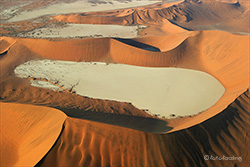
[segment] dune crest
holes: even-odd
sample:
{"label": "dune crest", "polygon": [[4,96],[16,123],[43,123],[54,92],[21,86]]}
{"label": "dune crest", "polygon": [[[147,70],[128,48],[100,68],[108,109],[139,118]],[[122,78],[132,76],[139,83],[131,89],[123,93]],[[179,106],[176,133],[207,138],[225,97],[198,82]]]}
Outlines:
{"label": "dune crest", "polygon": [[[248,23],[250,7],[246,2],[243,6],[236,2],[232,3],[226,2],[211,1],[203,0],[205,1],[187,0],[183,1],[185,2],[172,4],[171,5],[157,4],[149,6],[129,9],[124,9],[106,12],[93,12],[72,14],[62,15],[58,15],[54,17],[55,20],[64,22],[68,23],[89,24],[109,24],[130,25],[134,25],[138,24],[145,25],[153,27],[156,26],[161,28],[161,21],[167,28],[162,28],[168,33],[168,29],[173,29],[169,32],[176,31],[180,31],[181,27],[188,30],[208,30],[215,29],[239,33],[244,32],[249,34],[250,30]],[[177,25],[169,24],[169,21]]]}
{"label": "dune crest", "polygon": [[[28,59],[34,59],[34,55],[39,55],[40,58],[47,58],[60,60],[81,61],[101,61],[122,63],[126,64],[153,67],[175,67],[191,69],[207,72],[221,82],[226,89],[225,93],[217,103],[206,111],[196,116],[186,120],[185,119],[175,120],[168,120],[168,126],[173,127],[172,132],[190,127],[202,122],[218,114],[237,98],[242,93],[249,87],[249,63],[249,51],[245,48],[249,48],[249,36],[234,35],[229,33],[217,31],[202,31],[200,32],[194,32],[176,47],[170,50],[163,52],[159,52],[144,50],[140,48],[132,46],[117,40],[105,38],[101,39],[87,39],[67,40],[53,41],[42,39],[26,39],[16,38],[17,42],[10,49],[6,56],[10,58],[15,46],[21,46],[31,53],[25,55],[27,56],[32,56]],[[15,101],[20,101],[21,99],[11,96],[6,92],[2,92],[2,97],[7,100],[9,98]],[[73,102],[72,106],[82,106],[72,101]],[[87,104],[88,99],[85,103],[83,103],[83,109]],[[221,39],[227,39],[222,44],[221,43]],[[229,52],[224,52],[226,47]],[[7,41],[13,38],[5,38]],[[21,100],[28,102],[28,99]],[[234,68],[229,68],[233,65]],[[106,112],[106,109],[101,111]],[[57,103],[64,106],[64,104]]]}
{"label": "dune crest", "polygon": [[[150,5],[123,9],[134,2],[125,1],[117,10],[117,1],[86,0],[82,1],[74,0],[35,0],[22,0],[23,4],[18,1],[3,1],[0,13],[0,72],[0,109],[1,115],[0,166],[70,166],[107,167],[148,166],[156,167],[175,166],[179,167],[212,166],[241,166],[248,167],[250,159],[249,147],[250,115],[249,107],[250,103],[249,91],[250,85],[249,63],[250,47],[249,35],[250,31],[249,22],[250,7],[249,0],[186,0],[179,2],[162,2]],[[182,117],[171,115],[172,119],[160,118],[156,115],[150,115],[146,109],[141,110],[129,102],[119,102],[108,98],[102,99],[92,98],[79,95],[70,88],[62,89],[58,91],[31,86],[30,82],[39,84],[39,81],[46,81],[43,76],[25,76],[26,79],[18,78],[14,71],[19,65],[33,61],[44,61],[44,59],[79,62],[109,65],[118,63],[127,65],[142,66],[137,68],[154,68],[165,67],[189,69],[207,73],[219,81],[225,89],[223,96],[212,106],[199,114]],[[123,27],[130,35],[134,32],[133,39],[124,39],[111,29],[109,30],[111,38],[99,38],[97,31],[88,31],[88,37],[81,32],[87,25],[82,24],[89,24],[98,31],[109,24],[114,28]],[[206,160],[205,157],[234,157],[229,160]],[[56,33],[59,28],[61,29],[56,38],[47,39],[46,33]],[[171,79],[166,75],[156,78],[155,71],[151,80],[163,83],[157,79]],[[162,94],[161,85],[153,87],[150,83],[147,89],[157,89]],[[45,76],[58,72],[52,63],[53,70],[49,69]],[[84,1],[91,8],[82,8],[79,4]],[[185,90],[178,89],[178,95],[184,97]],[[178,105],[182,105],[192,98],[187,97]],[[139,28],[133,32],[127,26],[133,26]],[[125,83],[129,80],[124,77],[119,80]],[[65,84],[50,82],[65,88]],[[80,32],[66,32],[76,26],[74,30]],[[109,11],[97,11],[110,8],[114,9]],[[119,72],[116,80],[123,76]],[[141,82],[140,88],[147,85]],[[137,5],[144,2],[136,1]],[[146,0],[149,4],[155,2]],[[199,100],[192,101],[200,104]],[[207,83],[198,86],[204,87]],[[20,38],[29,36],[33,38]],[[130,91],[136,92],[138,88]],[[104,72],[100,70],[98,74]],[[175,101],[179,102],[177,97]]]}
{"label": "dune crest", "polygon": [[[70,0],[35,0],[23,0],[23,4],[17,1],[5,1],[1,7],[0,16],[0,90],[1,134],[0,147],[1,151],[0,166],[84,166],[93,167],[100,166],[121,167],[134,166],[139,167],[148,166],[156,167],[175,166],[179,167],[212,166],[249,166],[249,139],[250,123],[249,98],[250,79],[249,66],[250,44],[249,38],[250,30],[249,23],[250,7],[249,0],[187,0],[176,2],[163,2],[152,4],[156,1],[126,1]],[[127,86],[132,80],[117,69],[108,71],[104,68],[91,75],[93,81],[87,85],[88,79],[84,80],[80,88],[82,95],[77,94],[70,82],[66,83],[59,83],[58,79],[54,80],[52,75],[66,77],[62,71],[70,72],[68,80],[73,81],[79,78],[79,73],[85,77],[83,70],[90,70],[89,66],[84,69],[75,68],[76,61],[86,64],[109,66],[127,66],[134,65],[141,69],[155,69],[170,67],[175,70],[195,70],[199,72],[209,74],[222,84],[225,90],[221,98],[196,115],[180,116],[173,114],[164,117],[160,117],[149,112],[148,108],[135,106],[131,99],[121,102],[115,97],[107,97],[103,87],[108,79],[102,76],[106,73],[116,77],[105,89],[109,91],[117,85]],[[172,79],[165,73],[159,76],[159,72],[144,73],[134,77],[142,81],[135,89],[125,88],[116,88],[121,95],[128,93],[128,97],[136,97],[129,92],[140,94],[139,101],[146,97],[151,102],[157,98],[163,101],[153,107],[161,107],[169,113],[178,108],[168,109],[169,105],[164,106],[164,100],[173,100],[187,111],[184,104],[194,104],[200,106],[206,101],[198,98],[189,103],[190,95],[195,91],[185,89],[183,76],[171,74],[180,81],[180,87],[177,91],[178,97],[171,95],[170,99],[153,96],[156,91],[161,94],[170,93],[170,86],[163,81]],[[32,65],[38,67],[30,62],[42,62],[50,61],[52,66],[40,67],[48,71],[42,75],[38,75],[36,70],[32,69],[27,73],[23,73],[25,79],[17,77],[14,70],[23,65]],[[40,85],[47,81],[55,87],[59,86],[59,91],[37,87],[33,87],[30,83]],[[69,68],[56,66],[59,61],[74,61]],[[105,95],[103,99],[98,95],[88,97],[88,91],[93,89]],[[213,157],[235,157],[229,160],[206,160],[206,156]],[[146,2],[152,5],[126,8],[130,5]],[[208,91],[206,98],[214,97],[217,90]],[[206,85],[211,83],[200,83],[196,87],[205,90]],[[136,70],[124,69],[125,73],[134,74]],[[104,31],[105,39],[99,35],[100,30]],[[94,85],[99,78],[100,87]],[[139,89],[143,87],[147,88],[138,93]],[[27,69],[20,68],[20,74]],[[200,77],[192,81],[202,81]],[[109,11],[99,11],[104,9],[113,9]],[[79,70],[74,74],[71,69]],[[139,77],[146,75],[147,80]],[[113,89],[113,95],[117,95]]]}
{"label": "dune crest", "polygon": [[[249,91],[246,91],[221,113],[197,126],[170,134],[160,134],[162,135],[141,132],[129,129],[78,119],[72,118],[67,118],[64,124],[65,127],[60,138],[49,152],[37,165],[38,166],[97,166],[156,166],[181,166],[185,167],[194,166],[229,166],[238,165],[247,167],[249,159],[248,153],[249,139],[246,132],[250,130],[249,118],[250,114],[248,109],[249,103]],[[241,157],[242,162],[237,159],[230,161],[207,161],[202,158],[206,155],[221,156],[230,156]],[[182,161],[176,161],[181,157]],[[83,133],[78,133],[80,131]]]}

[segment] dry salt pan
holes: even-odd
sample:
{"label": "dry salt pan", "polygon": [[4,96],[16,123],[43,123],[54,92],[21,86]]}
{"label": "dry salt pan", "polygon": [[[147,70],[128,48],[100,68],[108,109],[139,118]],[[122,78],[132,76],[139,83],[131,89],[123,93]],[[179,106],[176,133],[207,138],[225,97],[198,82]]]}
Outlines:
{"label": "dry salt pan", "polygon": [[98,4],[94,4],[86,0],[78,0],[78,1],[71,3],[63,3],[51,5],[47,7],[30,11],[25,11],[16,16],[9,20],[11,22],[21,21],[40,17],[41,16],[50,15],[54,15],[72,13],[92,12],[97,11],[102,11],[119,9],[136,7],[141,6],[145,6],[151,4],[157,3],[162,1],[155,0],[155,1],[148,0],[144,0],[136,1],[138,0],[133,0],[130,2],[122,2],[111,0],[106,3]]}
{"label": "dry salt pan", "polygon": [[129,38],[133,38],[138,37],[138,30],[146,27],[141,25],[139,26],[132,26],[112,25],[99,25],[93,24],[95,25],[89,24],[67,24],[67,26],[63,27],[49,27],[36,29],[32,31],[20,36],[24,37],[41,38],[60,38],[81,37],[95,37],[93,38],[102,37],[110,37]]}
{"label": "dry salt pan", "polygon": [[[120,64],[109,64],[97,62],[72,62],[62,61],[40,60],[38,61],[30,61],[17,67],[15,70],[16,75],[23,78],[29,76],[37,78],[45,78],[50,81],[63,85],[66,89],[70,89],[73,87],[77,94],[94,98],[112,100],[124,102],[130,102],[135,106],[149,113],[167,117],[193,115],[203,111],[209,108],[217,102],[221,97],[225,90],[221,83],[209,74],[200,71],[177,68],[164,68],[142,67]],[[33,82],[33,86],[37,86],[47,88],[51,87],[47,84],[42,83],[38,84]],[[55,89],[54,84],[51,88]]]}

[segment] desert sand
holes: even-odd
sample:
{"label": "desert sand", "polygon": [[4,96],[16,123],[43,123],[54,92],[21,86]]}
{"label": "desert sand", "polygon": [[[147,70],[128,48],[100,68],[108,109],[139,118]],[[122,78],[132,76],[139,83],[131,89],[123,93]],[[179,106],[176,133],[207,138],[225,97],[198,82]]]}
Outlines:
{"label": "desert sand", "polygon": [[66,115],[60,112],[55,109],[38,106],[28,105],[24,104],[6,103],[1,103],[1,112],[1,121],[1,166],[31,166],[39,162],[40,160],[47,152],[52,146],[61,132],[63,123],[66,118]]}
{"label": "desert sand", "polygon": [[[35,13],[29,20],[9,23],[12,19],[18,18],[18,11],[22,14],[27,10],[31,12],[48,9],[56,2],[52,0],[46,2],[41,0],[34,2],[30,0],[25,0],[26,5],[19,8],[19,2],[4,1],[1,8],[19,10],[16,12],[9,10],[5,16],[1,15],[0,38],[0,63],[1,137],[1,151],[0,166],[113,166],[181,166],[186,167],[195,166],[249,166],[249,134],[250,129],[249,90],[249,15],[249,1],[245,0],[234,1],[230,0],[186,0],[182,2],[163,2],[144,6],[106,11],[70,11],[66,13],[58,13],[40,17],[41,13]],[[45,58],[54,61],[95,62],[109,64],[121,64],[130,65],[142,68],[173,68],[197,71],[209,75],[223,86],[225,90],[224,94],[208,109],[194,116],[176,117],[169,119],[157,117],[146,112],[129,102],[121,102],[110,99],[100,99],[83,96],[66,89],[57,90],[32,86],[29,81],[34,78],[20,78],[15,75],[15,69],[19,66],[30,61],[43,61]],[[138,33],[138,37],[130,39],[116,38],[53,38],[47,39],[21,38],[20,34],[27,33],[40,28],[45,28],[52,24],[61,27],[66,24],[91,24],[132,26],[143,25],[147,27]],[[238,157],[230,160],[205,160],[204,155],[224,157]],[[179,96],[184,96],[185,92],[179,90]],[[159,87],[152,87],[151,91]]]}

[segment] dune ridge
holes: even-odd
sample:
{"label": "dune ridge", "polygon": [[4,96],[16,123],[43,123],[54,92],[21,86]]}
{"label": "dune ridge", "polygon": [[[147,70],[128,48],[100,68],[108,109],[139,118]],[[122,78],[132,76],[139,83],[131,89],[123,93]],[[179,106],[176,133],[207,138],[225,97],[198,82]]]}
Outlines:
{"label": "dune ridge", "polygon": [[[226,91],[222,98],[213,106],[206,111],[190,119],[183,121],[182,119],[176,121],[168,120],[168,126],[173,127],[173,128],[170,132],[190,127],[202,122],[209,118],[214,116],[222,110],[249,87],[249,53],[248,48],[249,40],[248,36],[233,35],[225,32],[213,31],[203,31],[199,32],[196,32],[191,36],[187,38],[178,46],[171,50],[163,52],[156,52],[144,50],[133,46],[128,45],[117,40],[105,38],[101,39],[84,39],[60,41],[51,41],[43,39],[21,39],[17,38],[17,42],[9,50],[5,56],[9,58],[16,46],[22,46],[28,50],[32,56],[36,55],[41,58],[48,58],[61,60],[80,61],[99,61],[114,62],[141,66],[164,67],[178,67],[198,70],[206,72],[213,76],[222,83],[222,84],[226,89]],[[1,92],[1,98],[12,101],[24,101],[29,102],[29,99],[19,99],[21,98],[11,96],[7,90]],[[77,108],[77,106],[87,105],[87,102],[80,105],[72,101],[73,108]],[[225,38],[227,38],[222,45],[220,41]],[[32,99],[33,103],[42,99]],[[13,38],[5,38],[7,41]],[[224,48],[229,49],[226,53]],[[98,49],[93,48],[98,45]],[[4,85],[1,90],[5,90]],[[56,103],[60,106],[64,104]],[[237,70],[240,66],[241,70]]]}
{"label": "dune ridge", "polygon": [[64,22],[68,23],[89,24],[108,24],[131,25],[135,25],[139,24],[162,27],[158,25],[161,21],[168,25],[168,27],[164,29],[166,31],[175,25],[169,24],[169,21],[179,26],[180,27],[175,26],[175,29],[179,30],[181,26],[186,29],[198,30],[205,29],[223,29],[224,31],[239,32],[250,32],[248,21],[250,9],[248,5],[238,3],[234,3],[213,1],[206,1],[186,0],[180,3],[178,2],[171,5],[160,4],[156,4],[146,7],[142,7],[104,12],[92,12],[62,15],[58,15],[54,17],[55,20]]}
{"label": "dune ridge", "polygon": [[[36,20],[4,24],[2,34],[9,34],[9,27],[17,25],[19,30],[11,34],[26,31],[52,23],[55,25],[72,23],[77,24],[96,24],[143,25],[148,26],[139,32],[140,37],[128,40],[115,38],[81,39],[38,39],[11,37],[0,37],[0,65],[1,149],[6,154],[1,154],[0,165],[19,166],[135,166],[244,166],[249,166],[249,156],[250,104],[249,89],[250,85],[249,70],[249,42],[249,20],[250,8],[248,0],[218,0],[186,0],[182,2],[165,3],[165,2],[142,7],[100,12],[90,12],[60,15],[56,15],[50,21],[45,17],[40,18],[45,22],[35,24]],[[47,59],[70,61],[120,63],[139,66],[154,67],[171,67],[192,69],[205,72],[213,76],[225,87],[226,91],[220,100],[207,110],[194,116],[180,117],[173,119],[162,119],[138,109],[129,103],[89,98],[66,91],[55,91],[31,86],[29,80],[18,78],[14,75],[14,69],[19,65],[30,60]],[[204,160],[204,155],[215,156],[240,157],[242,160],[237,159],[228,161],[210,160]],[[26,9],[35,9],[41,4],[48,5],[56,1],[52,0],[47,2],[39,0],[37,4],[27,4]],[[25,28],[26,23],[32,26]],[[233,34],[221,31],[233,32]]]}
{"label": "dune ridge", "polygon": [[[116,127],[99,123],[94,124],[90,121],[73,118],[67,118],[64,124],[65,127],[61,136],[50,151],[36,166],[125,166],[181,166],[185,167],[192,166],[232,166],[236,165],[243,166],[248,166],[249,158],[248,154],[249,140],[247,133],[250,129],[249,118],[250,120],[249,105],[249,90],[247,90],[223,111],[216,116],[198,125],[191,128],[165,135],[160,135],[141,132],[120,127]],[[234,157],[241,157],[241,162],[237,159],[230,161],[207,161],[203,158],[205,155]],[[175,160],[182,159],[179,161]],[[80,131],[83,133],[78,133]]]}

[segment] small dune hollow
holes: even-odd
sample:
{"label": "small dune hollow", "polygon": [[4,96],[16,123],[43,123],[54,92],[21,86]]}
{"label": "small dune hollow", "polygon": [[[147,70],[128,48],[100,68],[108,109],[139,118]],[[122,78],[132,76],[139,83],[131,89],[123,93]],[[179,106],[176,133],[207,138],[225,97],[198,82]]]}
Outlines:
{"label": "small dune hollow", "polygon": [[148,113],[157,115],[163,117],[175,117],[180,116],[195,115],[209,108],[219,100],[225,91],[225,89],[221,83],[209,74],[199,71],[187,69],[177,68],[142,67],[122,64],[118,64],[98,62],[74,62],[64,61],[42,60],[33,60],[20,65],[15,69],[15,73],[18,77],[30,79],[32,86],[36,86],[46,88],[53,89],[57,91],[67,91],[92,98],[120,101],[121,102],[128,102]]}

